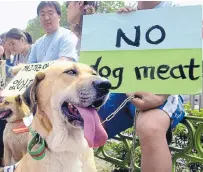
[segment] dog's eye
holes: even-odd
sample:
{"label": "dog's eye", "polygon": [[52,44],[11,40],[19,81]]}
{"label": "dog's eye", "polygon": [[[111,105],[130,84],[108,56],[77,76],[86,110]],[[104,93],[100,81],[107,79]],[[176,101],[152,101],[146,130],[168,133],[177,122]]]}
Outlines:
{"label": "dog's eye", "polygon": [[5,105],[9,105],[10,103],[7,101],[4,102]]}
{"label": "dog's eye", "polygon": [[98,74],[95,72],[93,72],[92,75],[96,76]]}
{"label": "dog's eye", "polygon": [[68,70],[63,73],[65,73],[71,75],[76,75],[77,73],[77,71],[72,69],[73,70]]}

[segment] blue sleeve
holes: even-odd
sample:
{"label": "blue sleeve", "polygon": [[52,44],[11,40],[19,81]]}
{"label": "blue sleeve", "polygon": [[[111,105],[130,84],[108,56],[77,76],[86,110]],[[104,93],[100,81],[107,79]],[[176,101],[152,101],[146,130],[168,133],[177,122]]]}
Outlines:
{"label": "blue sleeve", "polygon": [[10,59],[6,59],[6,65],[11,66],[13,66],[13,62],[12,64]]}
{"label": "blue sleeve", "polygon": [[[135,106],[131,104],[133,103],[128,102],[115,116],[115,117],[111,119],[111,120],[104,123],[104,126],[109,138],[110,139],[117,135],[118,134],[133,126],[134,119],[136,107],[135,109]],[[99,115],[103,121],[105,120],[107,116],[114,112],[127,97],[126,94],[114,93],[112,93],[106,103],[102,106],[98,112]]]}
{"label": "blue sleeve", "polygon": [[60,42],[59,57],[59,58],[63,57],[72,58],[75,60],[73,61],[78,61],[78,56],[76,48],[78,42],[78,38],[73,34],[66,34],[61,38]]}
{"label": "blue sleeve", "polygon": [[13,62],[12,64],[10,59],[6,59],[6,76],[9,77],[12,75],[9,73],[9,68],[13,66]]}
{"label": "blue sleeve", "polygon": [[28,63],[27,61],[28,64],[33,63],[37,63],[37,59],[36,48],[37,42],[34,42],[36,43],[32,46],[31,51],[28,58]]}

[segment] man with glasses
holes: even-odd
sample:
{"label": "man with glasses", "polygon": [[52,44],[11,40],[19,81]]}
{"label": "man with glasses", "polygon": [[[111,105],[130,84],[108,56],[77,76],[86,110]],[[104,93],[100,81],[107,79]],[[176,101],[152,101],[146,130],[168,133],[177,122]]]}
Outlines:
{"label": "man with glasses", "polygon": [[41,1],[37,8],[37,14],[39,18],[40,22],[41,25],[45,32],[45,35],[38,39],[32,47],[32,48],[28,61],[28,63],[35,63],[51,61],[59,59],[63,59],[67,60],[77,61],[78,56],[77,54],[76,47],[78,39],[77,38],[70,30],[60,27],[61,10],[60,5],[58,2],[54,1]]}

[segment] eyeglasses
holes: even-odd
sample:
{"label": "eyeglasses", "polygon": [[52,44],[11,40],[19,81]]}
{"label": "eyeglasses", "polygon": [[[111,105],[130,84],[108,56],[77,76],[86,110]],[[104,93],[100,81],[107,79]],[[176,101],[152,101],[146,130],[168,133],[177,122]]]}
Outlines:
{"label": "eyeglasses", "polygon": [[47,15],[49,19],[50,18],[51,18],[57,13],[50,11],[52,12],[44,13],[40,13],[39,16],[40,19],[45,19]]}

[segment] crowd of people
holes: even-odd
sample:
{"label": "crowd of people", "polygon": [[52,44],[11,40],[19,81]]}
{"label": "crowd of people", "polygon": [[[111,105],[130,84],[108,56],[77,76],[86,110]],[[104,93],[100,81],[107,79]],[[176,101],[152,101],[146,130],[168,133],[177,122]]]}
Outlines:
{"label": "crowd of people", "polygon": [[[20,29],[14,28],[10,29],[8,32],[1,35],[0,50],[0,57],[2,60],[6,60],[6,65],[7,77],[12,77],[9,68],[24,63],[24,64],[45,62],[55,60],[69,60],[77,62],[79,58],[83,15],[92,14],[96,12],[98,7],[98,2],[94,1],[68,1],[66,5],[67,9],[67,18],[70,28],[68,29],[61,27],[59,23],[61,16],[61,8],[59,3],[55,1],[43,1],[38,4],[37,13],[41,25],[45,32],[45,34],[33,43],[31,35],[27,32]],[[171,129],[175,127],[183,118],[185,114],[182,97],[178,95],[155,95],[151,93],[141,92],[134,92],[142,99],[133,99],[131,103],[130,102],[110,121],[105,123],[104,126],[107,132],[109,139],[128,128],[132,127],[136,108],[141,109],[136,122],[136,128],[138,136],[139,135],[142,154],[142,160],[141,167],[143,172],[164,171],[169,172],[172,168],[172,162],[167,140],[166,135],[171,134]],[[118,10],[119,13],[126,13],[138,10],[169,7],[173,7],[177,4],[174,4],[170,1],[138,1],[136,8],[128,7],[124,7]],[[111,94],[110,98],[104,106],[99,110],[99,114],[102,121],[117,108],[129,95],[123,94]],[[5,123],[5,122],[0,121],[0,141],[2,146],[2,133]],[[4,150],[0,150],[1,154]]]}

